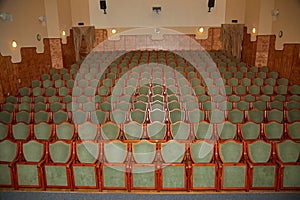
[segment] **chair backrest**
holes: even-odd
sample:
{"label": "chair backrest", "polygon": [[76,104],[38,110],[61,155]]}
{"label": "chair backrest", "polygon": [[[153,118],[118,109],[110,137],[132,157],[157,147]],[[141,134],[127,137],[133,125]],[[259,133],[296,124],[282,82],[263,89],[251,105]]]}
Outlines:
{"label": "chair backrest", "polygon": [[225,163],[237,163],[241,160],[243,153],[243,143],[238,142],[233,140],[227,140],[227,141],[219,143],[219,153],[221,160]]}
{"label": "chair backrest", "polygon": [[70,159],[72,148],[71,149],[71,144],[63,141],[57,141],[53,143],[50,143],[49,147],[49,151],[50,155],[51,158],[54,163],[65,163]]}
{"label": "chair backrest", "polygon": [[236,136],[237,132],[237,128],[236,124],[234,124],[230,122],[226,121],[226,122],[222,124],[218,124],[218,132],[219,138],[223,140],[230,139],[234,139]]}
{"label": "chair backrest", "polygon": [[127,139],[132,140],[137,140],[143,138],[143,125],[134,121],[133,121],[131,122],[130,122],[126,124],[124,124],[124,134]]}
{"label": "chair backrest", "polygon": [[56,125],[56,135],[58,139],[67,140],[71,140],[74,134],[74,125],[67,122],[66,122]]}
{"label": "chair backrest", "polygon": [[9,140],[5,140],[1,142],[0,143],[0,161],[7,162],[12,162],[15,158],[17,155],[17,151],[18,145],[15,143]]}
{"label": "chair backrest", "polygon": [[190,134],[190,126],[189,124],[182,121],[179,121],[173,124],[171,124],[171,134],[173,138],[173,139],[178,140],[187,140]]}
{"label": "chair backrest", "polygon": [[165,138],[166,134],[166,132],[167,128],[165,123],[158,122],[154,122],[147,125],[147,131],[148,135],[151,140],[163,140]]}
{"label": "chair backrest", "polygon": [[148,141],[143,140],[137,143],[133,143],[132,146],[133,157],[136,163],[148,164],[153,162],[156,154],[156,144]]}
{"label": "chair backrest", "polygon": [[127,155],[127,144],[125,143],[120,142],[122,141],[115,141],[117,140],[108,143],[104,143],[104,155],[108,163],[124,163],[126,159]]}
{"label": "chair backrest", "polygon": [[28,138],[30,135],[30,126],[24,123],[17,123],[12,126],[12,131],[14,139],[19,140],[24,140],[28,139]]}
{"label": "chair backrest", "polygon": [[300,144],[295,142],[291,140],[286,140],[279,143],[277,145],[277,154],[280,160],[284,163],[292,162],[296,162],[299,158],[300,146]]}
{"label": "chair backrest", "polygon": [[165,143],[162,143],[161,152],[162,157],[165,163],[180,163],[183,161],[185,154],[185,145],[184,143],[180,143],[175,140],[171,140]]}
{"label": "chair backrest", "polygon": [[85,123],[78,125],[78,134],[81,140],[94,140],[96,138],[97,134],[97,125],[90,122],[85,122]]}
{"label": "chair backrest", "polygon": [[213,143],[209,143],[205,141],[198,141],[191,144],[190,151],[191,157],[194,163],[209,163],[212,161],[214,153],[214,147]]}
{"label": "chair backrest", "polygon": [[28,142],[23,144],[23,153],[24,157],[27,162],[38,162],[43,158],[44,154],[44,148],[45,150],[44,144],[41,143],[37,141],[33,140],[32,140]]}
{"label": "chair backrest", "polygon": [[241,130],[241,134],[244,140],[253,140],[258,138],[260,133],[260,124],[255,123],[251,122],[246,122],[248,123],[243,123],[242,126]]}
{"label": "chair backrest", "polygon": [[106,140],[110,140],[117,139],[119,135],[120,130],[119,126],[115,123],[111,122],[107,122],[101,125],[101,133],[102,139]]}
{"label": "chair backrest", "polygon": [[1,140],[5,139],[8,135],[9,125],[8,125],[1,123],[0,124],[0,140]]}
{"label": "chair backrest", "polygon": [[82,141],[84,142],[76,143],[76,153],[77,157],[80,162],[81,163],[85,164],[94,163],[98,160],[100,152],[99,151],[99,145],[100,144],[89,141]]}
{"label": "chair backrest", "polygon": [[251,162],[256,163],[264,163],[268,162],[271,156],[272,146],[271,144],[266,142],[262,140],[258,140],[250,144],[248,144],[247,153],[251,161]]}
{"label": "chair backrest", "polygon": [[282,123],[275,122],[265,123],[265,128],[264,132],[267,139],[275,139],[280,140],[283,134],[283,130],[284,128]]}
{"label": "chair backrest", "polygon": [[[288,124],[288,133],[291,139],[298,140],[300,139],[300,131],[299,133],[300,127],[300,122],[295,122],[291,124]],[[0,131],[1,133],[1,129]]]}
{"label": "chair backrest", "polygon": [[193,130],[194,134],[197,139],[211,139],[213,134],[213,125],[209,123],[206,121],[202,121],[193,125]]}

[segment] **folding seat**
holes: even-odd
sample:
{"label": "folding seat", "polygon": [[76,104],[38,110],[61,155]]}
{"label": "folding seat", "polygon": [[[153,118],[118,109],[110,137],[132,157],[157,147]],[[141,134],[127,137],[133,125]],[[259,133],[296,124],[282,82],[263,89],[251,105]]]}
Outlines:
{"label": "folding seat", "polygon": [[276,79],[272,78],[269,78],[265,80],[265,84],[267,85],[274,86],[276,85]]}
{"label": "folding seat", "polygon": [[267,75],[266,77],[266,72],[262,72],[262,71],[258,73],[258,77],[264,79],[266,79]]}
{"label": "folding seat", "polygon": [[277,171],[277,166],[273,157],[273,152],[272,143],[261,140],[257,140],[252,142],[247,143],[248,167],[249,165],[249,188],[252,189],[268,189],[277,190],[277,182],[278,178]]}
{"label": "folding seat", "polygon": [[288,101],[290,102],[286,102],[286,106],[287,110],[298,109],[300,109],[300,102],[294,101]]}
{"label": "folding seat", "polygon": [[248,112],[248,120],[256,123],[263,123],[264,121],[264,112],[260,110],[256,109],[254,109],[249,111]]}
{"label": "folding seat", "polygon": [[57,69],[52,68],[51,70],[50,68],[50,73],[51,75],[56,74],[58,73]]}
{"label": "folding seat", "polygon": [[16,189],[21,188],[43,188],[44,184],[43,175],[41,165],[46,154],[45,151],[45,143],[35,140],[30,140],[30,141],[23,143],[21,143],[22,153],[21,157],[22,159],[19,158],[16,162],[16,172],[15,176],[16,184]]}
{"label": "folding seat", "polygon": [[241,83],[243,86],[247,86],[247,87],[251,86],[251,79],[247,78],[243,78],[241,81]]}
{"label": "folding seat", "polygon": [[252,79],[255,78],[255,73],[253,72],[246,72],[246,78]]}
{"label": "folding seat", "polygon": [[231,78],[229,79],[228,80],[228,85],[233,86],[231,87],[238,86],[239,82],[237,78]]}
{"label": "folding seat", "polygon": [[73,149],[72,144],[71,142],[63,141],[54,141],[49,143],[47,151],[49,152],[49,156],[46,160],[44,165],[43,166],[43,173],[45,177],[45,187],[48,188],[57,188],[74,189],[72,188],[73,186],[70,165],[73,161]]}
{"label": "folding seat", "polygon": [[146,118],[146,111],[140,109],[136,109],[130,112],[130,119],[133,121],[137,122],[141,124],[145,122]]}
{"label": "folding seat", "polygon": [[102,124],[107,120],[106,117],[106,112],[99,110],[95,110],[97,111],[93,111],[91,114],[91,121],[96,124]]}
{"label": "folding seat", "polygon": [[234,140],[228,140],[219,142],[218,145],[219,165],[219,170],[220,190],[237,190],[241,189],[244,190],[248,190],[248,171],[244,156],[244,143],[239,142]]}
{"label": "folding seat", "polygon": [[300,144],[291,140],[284,140],[279,143],[276,144],[276,154],[278,159],[277,162],[279,162],[279,172],[278,176],[280,180],[279,181],[279,189],[282,190],[299,190],[300,188],[300,180],[298,175],[300,174],[300,164],[299,160]]}
{"label": "folding seat", "polygon": [[3,104],[2,105],[2,111],[6,111],[11,113],[14,112],[15,112],[15,104],[11,103],[5,103]]}
{"label": "folding seat", "polygon": [[134,121],[124,124],[124,135],[127,140],[139,140],[144,138],[144,134],[143,136],[144,131],[143,129],[143,125],[137,122]]}
{"label": "folding seat", "polygon": [[177,121],[176,123],[172,123],[170,129],[171,127],[171,135],[170,135],[173,140],[188,140],[191,134],[190,132],[191,132],[190,128],[190,124],[186,123],[182,121]]}
{"label": "folding seat", "polygon": [[49,108],[50,112],[56,112],[60,110],[63,110],[64,109],[64,105],[62,103],[56,102],[54,103],[50,103],[49,106],[50,104]]}
{"label": "folding seat", "polygon": [[225,114],[224,111],[218,109],[214,109],[208,112],[208,118],[211,123],[220,123],[224,122],[225,119],[224,114]]}
{"label": "folding seat", "polygon": [[[298,141],[299,143],[300,139],[300,122],[295,122],[293,123],[289,123],[287,126],[288,134],[289,138],[295,141]],[[1,131],[1,127],[0,129]]]}
{"label": "folding seat", "polygon": [[160,85],[156,85],[152,87],[152,94],[155,95],[162,95],[164,90],[162,86]]}
{"label": "folding seat", "polygon": [[138,101],[133,104],[134,109],[139,109],[143,111],[146,111],[147,107],[148,106],[146,102],[140,101]]}
{"label": "folding seat", "polygon": [[33,96],[37,97],[38,96],[42,96],[44,94],[44,90],[42,88],[38,87],[34,88],[33,87],[33,92],[32,90]]}
{"label": "folding seat", "polygon": [[66,83],[67,88],[68,88],[72,89],[74,86],[74,80],[67,80]]}
{"label": "folding seat", "polygon": [[191,159],[192,163],[190,167],[191,168],[190,177],[190,181],[189,185],[191,190],[217,190],[218,192],[218,175],[217,177],[218,166],[214,157],[215,153],[213,152],[215,151],[214,144],[210,142],[206,141],[197,141],[192,143],[190,147],[190,151]]}
{"label": "folding seat", "polygon": [[52,138],[53,130],[53,129],[52,125],[44,122],[42,122],[38,124],[34,124],[33,132],[33,136],[32,137],[37,140],[40,140],[49,141],[50,138]]}
{"label": "folding seat", "polygon": [[136,95],[136,100],[137,102],[141,102],[148,103],[149,101],[149,96],[143,95],[138,95],[137,97]]}
{"label": "folding seat", "polygon": [[49,99],[43,96],[36,96],[38,97],[34,97],[34,103],[40,103],[38,102],[47,103],[48,100]]}
{"label": "folding seat", "polygon": [[162,140],[166,139],[167,133],[167,125],[164,123],[157,121],[156,121],[147,125],[147,133],[150,140]]}
{"label": "folding seat", "polygon": [[19,150],[18,143],[17,143],[11,140],[4,140],[0,142],[0,150],[1,148],[0,155],[0,186],[3,187],[16,187],[16,182],[14,176],[13,178],[14,173],[14,169],[11,165],[17,158],[19,154],[18,148]]}
{"label": "folding seat", "polygon": [[56,80],[54,83],[54,87],[56,88],[60,88],[64,86],[65,85],[63,80]]}
{"label": "folding seat", "polygon": [[243,141],[254,140],[256,140],[260,138],[260,134],[261,132],[260,128],[260,124],[251,122],[247,122],[242,124],[241,125],[241,135],[240,135]]}
{"label": "folding seat", "polygon": [[184,111],[182,111],[179,109],[173,109],[173,110],[169,112],[169,118],[171,123],[176,123],[178,121],[184,121],[185,119],[185,115]]}
{"label": "folding seat", "polygon": [[260,95],[259,97],[259,101],[261,101],[270,102],[271,100],[270,96],[266,95]]}
{"label": "folding seat", "polygon": [[23,96],[25,97],[20,97],[20,103],[31,103],[32,102],[32,98],[27,96]]}
{"label": "folding seat", "polygon": [[263,94],[267,95],[271,95],[274,94],[274,87],[270,85],[267,85],[262,88]]}
{"label": "folding seat", "polygon": [[68,80],[72,79],[72,75],[68,73],[65,73],[62,78],[63,78],[64,81],[68,81]]}
{"label": "folding seat", "polygon": [[299,103],[300,99],[300,95],[291,95],[293,96],[289,96],[288,99],[290,101],[298,101]]}
{"label": "folding seat", "polygon": [[23,111],[19,111],[21,112],[17,112],[16,115],[16,121],[17,123],[22,122],[27,123],[25,124],[29,124],[31,121],[31,113],[29,112]]}
{"label": "folding seat", "polygon": [[261,94],[260,87],[260,86],[253,85],[249,87],[249,93],[253,95],[257,95]]}
{"label": "folding seat", "polygon": [[[198,86],[200,86],[201,82],[201,80],[197,78],[192,78],[190,81],[191,85],[196,88]],[[196,94],[197,94],[197,93],[196,92]]]}
{"label": "folding seat", "polygon": [[39,124],[41,122],[50,122],[51,120],[50,113],[43,111],[37,111],[39,112],[35,112],[34,115],[34,122],[35,124]]}
{"label": "folding seat", "polygon": [[76,139],[77,135],[75,133],[74,125],[68,122],[63,122],[63,123],[55,125],[55,129],[56,137],[57,140],[64,140],[71,141]]}
{"label": "folding seat", "polygon": [[232,123],[228,121],[223,122],[225,123],[217,124],[217,137],[216,135],[217,140],[221,140],[236,139],[238,138],[237,133],[238,133],[237,126],[237,125]]}
{"label": "folding seat", "polygon": [[274,102],[275,101],[279,101],[283,102],[286,101],[287,97],[286,99],[286,96],[282,95],[276,95],[274,96],[273,97]]}
{"label": "folding seat", "polygon": [[89,140],[96,141],[98,137],[98,134],[97,125],[90,122],[85,122],[83,123],[78,125],[78,136],[80,140]]}
{"label": "folding seat", "polygon": [[284,116],[284,115],[283,111],[275,109],[271,109],[273,110],[268,110],[267,113],[267,120],[270,121],[275,121],[280,123],[283,122]]}
{"label": "folding seat", "polygon": [[264,123],[264,137],[269,141],[281,141],[281,140],[283,137],[284,131],[284,127],[282,123],[274,122]]}
{"label": "folding seat", "polygon": [[175,140],[171,140],[169,141],[161,144],[161,149],[162,163],[159,169],[159,174],[161,183],[160,184],[162,190],[186,190],[187,186],[186,165],[184,158],[186,153],[186,148],[184,143],[180,143]]}
{"label": "folding seat", "polygon": [[228,112],[228,121],[232,122],[233,123],[243,123],[244,119],[244,111],[238,109],[234,109]]}
{"label": "folding seat", "polygon": [[[72,112],[72,121],[76,124],[81,124],[87,121],[88,121],[88,112],[86,112],[81,110],[77,110]],[[60,119],[60,123],[64,121],[68,121],[68,116],[66,115],[67,116],[63,115],[66,113],[61,112],[61,117],[63,117],[63,119]]]}
{"label": "folding seat", "polygon": [[129,168],[129,164],[127,154],[128,156],[128,149],[127,144],[117,140],[112,140],[114,141],[105,142],[103,146],[103,160],[104,160],[101,166],[102,175],[101,178],[101,188],[104,189],[121,189],[125,190],[126,188],[130,190],[130,186],[129,182],[130,178],[128,170]]}
{"label": "folding seat", "polygon": [[277,109],[282,111],[284,107],[283,102],[279,101],[273,101],[269,103],[269,109]]}
{"label": "folding seat", "polygon": [[276,90],[277,94],[284,95],[288,94],[288,86],[282,85],[280,85],[276,87]]}
{"label": "folding seat", "polygon": [[92,102],[87,102],[89,103],[83,103],[83,111],[87,112],[91,112],[96,110],[96,104]]}
{"label": "folding seat", "polygon": [[33,80],[31,83],[31,87],[33,88],[37,87],[41,87],[41,81],[39,80]]}
{"label": "folding seat", "polygon": [[215,102],[207,101],[205,102],[203,102],[202,105],[202,110],[208,111],[212,110],[216,108],[216,103]]}
{"label": "folding seat", "polygon": [[[68,120],[68,113],[63,111],[56,111],[58,112],[54,112],[53,115],[53,123],[58,124],[62,123],[63,122],[67,122]],[[73,114],[74,116],[74,113]]]}
{"label": "folding seat", "polygon": [[241,99],[241,97],[236,95],[230,95],[228,99],[229,102],[239,102]]}
{"label": "folding seat", "polygon": [[253,108],[264,111],[265,110],[267,109],[267,105],[266,102],[261,101],[257,101],[253,103]]}
{"label": "folding seat", "polygon": [[48,97],[48,102],[51,103],[55,103],[60,102],[60,98],[56,96],[52,96]]}
{"label": "folding seat", "polygon": [[229,111],[233,109],[233,107],[232,102],[224,101],[219,104],[219,109],[223,111]]}
{"label": "folding seat", "polygon": [[241,101],[237,103],[237,106],[236,104],[237,109],[242,110],[242,111],[249,110],[249,106],[250,107],[248,102],[244,101]]}
{"label": "folding seat", "polygon": [[25,87],[23,87],[19,89],[20,96],[31,96],[31,88]]}
{"label": "folding seat", "polygon": [[119,138],[120,134],[120,128],[116,123],[112,122],[106,122],[101,125],[101,139],[106,140],[115,140]]}
{"label": "folding seat", "polygon": [[106,101],[105,101],[101,103],[100,104],[100,108],[102,111],[106,111],[107,112],[112,111],[112,106],[110,102]]}
{"label": "folding seat", "polygon": [[76,141],[75,145],[76,153],[75,157],[78,162],[79,163],[72,163],[73,178],[72,183],[74,184],[74,188],[83,189],[95,189],[99,188],[101,190],[99,187],[100,179],[100,149],[99,144],[93,141]]}
{"label": "folding seat", "polygon": [[251,72],[258,72],[258,67],[254,66],[253,65],[250,69]]}
{"label": "folding seat", "polygon": [[154,109],[152,110],[151,110],[149,114],[150,120],[152,122],[158,121],[160,122],[164,122],[166,118],[166,112],[162,109]]}
{"label": "folding seat", "polygon": [[177,101],[172,101],[167,103],[169,104],[167,106],[169,111],[171,111],[175,109],[181,109],[181,104]]}
{"label": "folding seat", "polygon": [[61,97],[65,97],[70,94],[69,89],[66,87],[60,87],[58,90],[58,95]]}
{"label": "folding seat", "polygon": [[31,107],[33,106],[29,103],[21,103],[17,105],[18,107],[18,111],[24,111],[31,112]]}
{"label": "folding seat", "polygon": [[43,88],[53,87],[51,86],[53,86],[53,82],[50,80],[44,80],[43,83]]}
{"label": "folding seat", "polygon": [[31,127],[30,125],[20,122],[20,123],[13,124],[12,127],[12,134],[14,139],[17,140],[30,140],[32,138],[31,133],[32,132]]}
{"label": "folding seat", "polygon": [[300,109],[294,109],[287,111],[287,119],[289,123],[294,123],[292,122],[300,121]]}
{"label": "folding seat", "polygon": [[10,125],[5,124],[1,123],[0,124],[0,141],[6,139],[10,134]]}
{"label": "folding seat", "polygon": [[40,102],[35,104],[34,105],[34,112],[45,111],[49,110],[48,109],[48,105],[49,104]]}
{"label": "folding seat", "polygon": [[[278,79],[278,85],[283,85],[288,86],[289,84],[289,80],[285,78],[282,78]],[[275,77],[274,79],[276,79]],[[277,78],[278,78],[278,77],[277,76]]]}
{"label": "folding seat", "polygon": [[294,85],[289,88],[291,94],[294,95],[299,95],[300,93],[300,86],[298,85]]}

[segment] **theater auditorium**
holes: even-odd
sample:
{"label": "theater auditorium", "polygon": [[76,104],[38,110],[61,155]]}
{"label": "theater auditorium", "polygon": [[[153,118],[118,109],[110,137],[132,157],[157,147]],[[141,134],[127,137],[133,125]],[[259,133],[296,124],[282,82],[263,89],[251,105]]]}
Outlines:
{"label": "theater auditorium", "polygon": [[294,0],[113,0],[0,0],[0,199],[133,199],[287,199],[300,199],[300,25],[300,0]]}

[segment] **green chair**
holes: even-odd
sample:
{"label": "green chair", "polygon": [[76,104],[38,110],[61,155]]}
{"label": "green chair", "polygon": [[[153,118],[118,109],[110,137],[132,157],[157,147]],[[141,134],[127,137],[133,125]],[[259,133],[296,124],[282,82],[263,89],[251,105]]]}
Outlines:
{"label": "green chair", "polygon": [[217,138],[222,140],[235,139],[237,138],[237,125],[230,122],[228,121],[224,121],[226,122],[217,125],[217,130],[218,136]]}
{"label": "green chair", "polygon": [[188,140],[190,136],[190,124],[186,123],[182,121],[177,121],[176,123],[172,123],[171,126],[171,136],[173,140]]}
{"label": "green chair", "polygon": [[97,111],[93,111],[91,114],[91,122],[93,122],[95,124],[102,124],[106,121],[106,117],[107,113],[103,111],[99,110],[95,110]]}
{"label": "green chair", "polygon": [[143,139],[144,137],[143,132],[143,128],[142,124],[141,124],[137,122],[134,121],[124,124],[124,135],[127,140],[136,140]]}
{"label": "green chair", "polygon": [[146,116],[146,111],[140,110],[141,109],[137,109],[133,110],[131,113],[130,111],[130,116],[131,120],[139,123],[142,124],[145,122]]}
{"label": "green chair", "polygon": [[186,168],[186,164],[184,163],[184,159],[186,150],[185,145],[184,143],[180,143],[175,140],[171,140],[169,141],[161,144],[161,154],[163,162],[160,167],[159,173],[161,174],[161,180],[160,178],[161,184],[161,189],[164,190],[186,190],[187,186]]}
{"label": "green chair", "polygon": [[228,121],[232,122],[233,123],[243,123],[244,119],[244,111],[238,110],[239,109],[234,109],[228,112]]}
{"label": "green chair", "polygon": [[99,162],[100,149],[99,144],[93,141],[77,141],[75,145],[76,145],[76,158],[78,159],[78,163],[72,163],[73,178],[72,183],[74,184],[74,188],[79,189],[100,189],[101,192],[100,183],[100,160]]}
{"label": "green chair", "polygon": [[17,112],[16,115],[16,123],[22,122],[28,124],[31,122],[31,113],[29,112],[23,111],[19,111],[21,112]]}
{"label": "green chair", "polygon": [[90,122],[84,122],[83,124],[79,124],[78,127],[78,136],[80,140],[91,140],[93,141],[97,140],[98,136],[98,134],[97,125]]}
{"label": "green chair", "polygon": [[52,125],[47,123],[42,122],[38,124],[34,124],[34,138],[37,140],[41,140],[48,141],[51,137],[52,139],[52,129],[53,129]]}
{"label": "green chair", "polygon": [[298,174],[300,174],[300,166],[299,157],[300,147],[299,143],[297,143],[291,140],[285,140],[281,142],[276,144],[276,151],[279,161],[280,165],[278,177],[280,178],[279,183],[279,189],[283,190],[284,189],[289,190],[294,189],[299,190],[300,188],[300,180]]}
{"label": "green chair", "polygon": [[191,162],[192,160],[191,171],[190,186],[192,190],[217,190],[218,192],[218,178],[217,174],[218,167],[216,162],[214,158],[214,145],[212,142],[204,141],[196,141],[191,144],[190,148]]}
{"label": "green chair", "polygon": [[175,109],[181,109],[181,104],[179,102],[175,101],[172,101],[168,103],[168,110],[171,111]]}
{"label": "green chair", "polygon": [[205,113],[201,110],[200,111],[197,107],[196,109],[191,110],[187,112],[188,118],[188,122],[193,123],[197,123],[205,119],[204,118]]}
{"label": "green chair", "polygon": [[283,115],[284,115],[283,111],[275,109],[271,109],[273,110],[268,110],[267,113],[267,120],[270,121],[275,121],[280,123],[283,122]]}
{"label": "green chair", "polygon": [[249,87],[249,93],[253,95],[257,95],[261,94],[260,87],[260,86],[253,85]]}
{"label": "green chair", "polygon": [[2,109],[3,111],[7,111],[11,113],[15,112],[16,108],[15,110],[15,104],[11,103],[5,103],[3,104],[2,105]]}
{"label": "green chair", "polygon": [[274,122],[270,122],[265,124],[264,125],[264,132],[265,138],[269,141],[279,141],[283,138],[284,128],[283,124],[282,123]]}
{"label": "green chair", "polygon": [[288,122],[292,123],[298,121],[300,121],[300,109],[291,109],[293,110],[289,110],[287,113],[287,118]]}
{"label": "green chair", "polygon": [[27,124],[23,123],[17,123],[13,125],[12,126],[12,134],[15,140],[26,140],[31,139],[31,126]]}
{"label": "green chair", "polygon": [[73,189],[72,182],[70,164],[73,162],[72,157],[73,154],[72,149],[72,143],[71,143],[64,141],[55,141],[49,143],[48,152],[49,150],[49,160],[48,158],[43,166],[43,172],[45,175],[45,187],[48,188],[58,188]]}
{"label": "green chair", "polygon": [[0,123],[0,141],[6,139],[9,134],[10,129],[9,131],[10,127],[10,126],[6,124]]}
{"label": "green chair", "polygon": [[45,155],[45,147],[44,143],[35,140],[31,140],[25,143],[22,143],[22,151],[24,160],[20,160],[16,163],[17,175],[16,173],[17,185],[18,183],[17,188],[29,188],[27,187],[34,188],[42,188],[44,184],[42,169],[41,164]]}
{"label": "green chair", "polygon": [[213,139],[213,125],[205,121],[200,121],[200,122],[193,124],[193,131],[194,135],[197,140],[209,140]]}
{"label": "green chair", "polygon": [[[289,138],[295,141],[300,141],[300,122],[296,122],[288,124],[288,132]],[[0,128],[0,133],[1,131],[1,126]]]}
{"label": "green chair", "polygon": [[114,140],[103,144],[103,151],[104,161],[101,166],[102,170],[101,182],[102,184],[102,189],[121,189],[125,190],[130,188],[128,184],[129,177],[129,173],[127,171],[128,166],[127,161],[127,155],[128,153],[127,148],[127,144],[117,140]]}
{"label": "green chair", "polygon": [[277,189],[277,167],[274,159],[272,159],[273,148],[271,143],[263,141],[264,140],[257,140],[247,144],[247,152],[249,163],[248,161],[249,169],[249,185],[250,189],[273,189],[271,190]]}
{"label": "green chair", "polygon": [[246,122],[241,125],[241,135],[242,139],[246,141],[251,140],[257,140],[260,136],[260,124],[255,123],[251,122]]}
{"label": "green chair", "polygon": [[24,111],[31,112],[31,104],[29,103],[21,103],[19,104],[18,105],[18,111]]}
{"label": "green chair", "polygon": [[119,138],[120,134],[120,128],[116,123],[110,122],[105,122],[105,123],[101,125],[101,138],[104,140],[115,140]]}
{"label": "green chair", "polygon": [[37,124],[41,123],[42,122],[49,122],[50,120],[50,116],[48,112],[43,111],[39,111],[39,112],[34,113],[34,123]]}
{"label": "green chair", "polygon": [[278,85],[276,89],[277,93],[278,94],[284,95],[288,94],[288,86],[283,85],[279,85],[279,87]]}
{"label": "green chair", "polygon": [[[270,109],[274,109],[281,110],[282,111],[284,107],[283,102],[281,101],[272,101],[272,103],[271,101],[269,105]],[[299,107],[300,109],[300,106]]]}
{"label": "green chair", "polygon": [[167,129],[167,125],[164,123],[158,121],[154,121],[156,122],[153,122],[147,125],[147,133],[150,140],[162,140],[166,139],[167,131],[166,133]]}
{"label": "green chair", "polygon": [[8,103],[11,103],[16,104],[18,101],[18,97],[12,96],[8,96],[7,98],[6,96],[6,101],[4,102]]}
{"label": "green chair", "polygon": [[241,101],[239,102],[238,102],[236,107],[238,107],[236,108],[243,111],[248,110],[249,110],[249,106],[250,108],[249,103],[250,102],[245,101]]}
{"label": "green chair", "polygon": [[33,88],[37,87],[41,87],[41,81],[37,80],[33,80],[31,83],[31,87]]}
{"label": "green chair", "polygon": [[4,140],[0,142],[0,186],[3,187],[16,187],[16,184],[14,176],[14,169],[10,167],[12,162],[16,160],[18,156],[18,145],[16,142],[9,140]]}
{"label": "green chair", "polygon": [[147,107],[147,103],[142,101],[137,101],[139,102],[134,103],[133,107],[135,108],[133,109],[139,109],[143,111],[146,111]]}
{"label": "green chair", "polygon": [[53,114],[53,123],[57,124],[61,124],[60,123],[68,121],[68,113],[63,111],[58,111],[54,113]]}
{"label": "green chair", "polygon": [[220,161],[221,162],[219,170],[220,178],[220,189],[223,190],[247,190],[248,184],[247,182],[248,178],[247,176],[248,172],[247,165],[244,161],[243,163],[244,150],[243,152],[244,147],[243,143],[233,140],[227,140],[223,142],[219,142],[218,151],[219,151]]}
{"label": "green chair", "polygon": [[158,188],[158,179],[156,171],[157,171],[155,162],[156,150],[156,144],[148,141],[142,140],[142,141],[135,143],[132,144],[132,151],[133,161],[131,164],[132,169],[131,173],[131,177],[132,189],[151,189],[153,190]]}
{"label": "green chair", "polygon": [[244,86],[236,86],[235,89],[235,93],[238,95],[246,95],[247,93],[246,87]]}
{"label": "green chair", "polygon": [[60,110],[63,110],[63,104],[58,102],[54,102],[56,103],[50,103],[50,104],[49,108],[50,112],[56,112]]}
{"label": "green chair", "polygon": [[280,76],[279,75],[278,72],[269,72],[268,76],[269,74],[269,77],[276,79]]}
{"label": "green chair", "polygon": [[53,82],[50,80],[44,80],[43,83],[43,88],[48,88],[53,86]]}
{"label": "green chair", "polygon": [[170,121],[171,123],[175,123],[179,121],[184,121],[185,117],[185,115],[184,111],[183,111],[179,109],[175,109],[169,112]]}
{"label": "green chair", "polygon": [[262,101],[257,101],[253,103],[253,108],[263,111],[266,110],[267,106],[266,102]]}
{"label": "green chair", "polygon": [[300,102],[294,101],[290,101],[286,103],[286,106],[287,110],[298,109],[300,109]]}
{"label": "green chair", "polygon": [[[68,122],[64,122],[55,126],[56,134],[56,138],[59,140],[65,140],[69,141],[77,139],[75,137],[75,132],[74,125]],[[79,128],[78,131],[79,133]]]}
{"label": "green chair", "polygon": [[300,93],[300,86],[298,85],[294,85],[290,87],[290,93],[293,95],[299,95]]}
{"label": "green chair", "polygon": [[262,90],[263,90],[263,94],[268,95],[270,95],[274,94],[274,87],[270,85],[265,85],[267,86],[264,86]]}
{"label": "green chair", "polygon": [[264,112],[260,110],[256,109],[252,109],[254,110],[250,110],[248,113],[248,120],[256,123],[262,123],[264,120]]}
{"label": "green chair", "polygon": [[31,94],[31,88],[25,87],[23,87],[19,89],[20,96],[23,96],[21,97],[26,96],[30,96]]}
{"label": "green chair", "polygon": [[149,114],[150,118],[150,121],[153,122],[157,121],[162,122],[166,121],[165,120],[165,114],[166,114],[164,110],[156,109],[152,110],[151,110]]}
{"label": "green chair", "polygon": [[289,84],[289,80],[285,78],[280,78],[278,81],[279,86],[280,85],[283,85],[288,86]]}

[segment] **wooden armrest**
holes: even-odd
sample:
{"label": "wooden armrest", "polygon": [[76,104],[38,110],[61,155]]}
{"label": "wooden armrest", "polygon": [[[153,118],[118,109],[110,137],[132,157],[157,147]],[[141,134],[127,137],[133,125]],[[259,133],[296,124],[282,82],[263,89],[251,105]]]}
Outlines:
{"label": "wooden armrest", "polygon": [[249,168],[253,168],[254,167],[252,163],[247,159],[246,158],[246,162],[249,167]]}
{"label": "wooden armrest", "polygon": [[282,162],[276,159],[275,162],[275,163],[279,165],[280,168],[283,168],[284,166]]}

